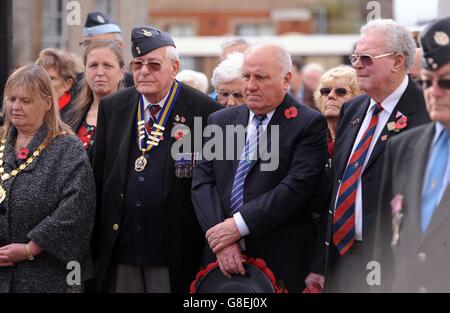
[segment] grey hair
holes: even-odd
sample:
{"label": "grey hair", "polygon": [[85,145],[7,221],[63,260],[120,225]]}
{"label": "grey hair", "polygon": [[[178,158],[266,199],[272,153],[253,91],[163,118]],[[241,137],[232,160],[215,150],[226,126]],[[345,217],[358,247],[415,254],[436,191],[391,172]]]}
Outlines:
{"label": "grey hair", "polygon": [[386,53],[393,52],[402,52],[405,56],[405,66],[407,70],[411,69],[414,65],[414,61],[415,49],[416,47],[411,33],[406,27],[395,22],[391,19],[376,19],[371,21],[365,25],[361,27],[360,32],[362,34],[367,33],[373,31],[379,31],[383,33],[385,37],[385,47]]}
{"label": "grey hair", "polygon": [[223,42],[222,42],[221,46],[220,59],[223,59],[224,55],[223,54],[226,49],[233,46],[240,45],[244,45],[248,47],[250,44],[246,39],[239,37],[237,38],[228,38]]}
{"label": "grey hair", "polygon": [[176,79],[183,83],[185,83],[203,92],[203,93],[207,93],[208,87],[208,81],[207,77],[204,73],[186,69],[181,71],[176,75]]}
{"label": "grey hair", "polygon": [[303,73],[306,74],[309,72],[319,72],[321,76],[325,71],[324,67],[320,64],[318,63],[309,63],[305,65],[302,70]]}
{"label": "grey hair", "polygon": [[287,73],[292,72],[292,59],[290,54],[286,48],[285,47],[285,46],[278,42],[261,42],[259,43],[253,44],[246,50],[244,55],[246,56],[255,50],[264,47],[269,47],[276,48],[278,51],[278,55],[276,56],[276,60],[277,60],[280,66],[282,76],[285,76]]}
{"label": "grey hair", "polygon": [[222,83],[226,83],[242,77],[242,69],[244,58],[244,54],[237,52],[232,53],[224,60],[214,69],[212,77],[211,82],[215,89],[217,89],[218,85]]}
{"label": "grey hair", "polygon": [[166,60],[179,61],[179,56],[178,52],[174,46],[166,46],[165,54]]}

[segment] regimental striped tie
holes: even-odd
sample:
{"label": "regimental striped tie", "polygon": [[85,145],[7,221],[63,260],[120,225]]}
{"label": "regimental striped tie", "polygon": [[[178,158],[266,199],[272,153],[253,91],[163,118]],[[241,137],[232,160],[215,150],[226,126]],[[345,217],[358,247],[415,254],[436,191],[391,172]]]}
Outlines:
{"label": "regimental striped tie", "polygon": [[250,169],[251,161],[256,158],[254,156],[257,151],[259,141],[259,137],[263,130],[259,128],[266,117],[265,113],[264,115],[255,115],[252,122],[255,125],[256,131],[251,134],[251,136],[248,136],[246,144],[242,152],[240,161],[237,169],[232,188],[231,197],[231,210],[233,215],[243,204],[244,185],[246,177]]}
{"label": "regimental striped tie", "polygon": [[350,248],[354,242],[355,238],[355,205],[358,181],[360,179],[366,157],[378,123],[379,114],[383,109],[381,104],[377,103],[373,110],[371,119],[369,124],[355,150],[351,156],[346,168],[339,188],[337,200],[335,208],[333,223],[333,243],[341,255],[344,255]]}
{"label": "regimental striped tie", "polygon": [[149,105],[146,110],[150,113],[150,115],[145,125],[146,131],[147,129],[148,134],[151,134],[152,129],[153,125],[156,121],[156,116],[161,109],[162,108],[158,105]]}

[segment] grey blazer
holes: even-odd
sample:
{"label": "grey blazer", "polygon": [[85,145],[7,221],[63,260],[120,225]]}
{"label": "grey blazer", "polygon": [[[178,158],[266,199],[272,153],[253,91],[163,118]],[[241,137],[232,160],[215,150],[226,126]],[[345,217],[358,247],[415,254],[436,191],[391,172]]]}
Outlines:
{"label": "grey blazer", "polygon": [[[95,216],[95,186],[89,161],[80,141],[73,135],[62,135],[54,139],[44,151],[25,169],[16,176],[4,182],[3,186],[7,193],[7,197],[0,205],[0,246],[16,243],[26,243],[31,239],[43,248],[43,252],[35,257],[34,261],[25,261],[18,263],[13,267],[0,267],[0,292],[68,292],[82,289],[78,286],[69,286],[65,280],[70,271],[66,269],[68,262],[75,261],[80,264],[81,274],[81,281],[91,278],[93,274],[93,266],[91,261],[89,245]],[[14,146],[17,130],[12,126],[8,135],[3,159],[6,174],[16,169],[20,163],[14,151]],[[42,143],[47,134],[47,129],[44,125],[37,133],[28,147],[30,154]]]}

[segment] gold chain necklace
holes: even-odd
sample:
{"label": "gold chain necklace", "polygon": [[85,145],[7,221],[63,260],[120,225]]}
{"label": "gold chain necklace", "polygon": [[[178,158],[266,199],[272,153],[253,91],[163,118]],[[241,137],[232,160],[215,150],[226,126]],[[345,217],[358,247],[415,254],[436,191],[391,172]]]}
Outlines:
{"label": "gold chain necklace", "polygon": [[7,180],[19,174],[23,170],[29,166],[40,154],[47,146],[48,141],[43,143],[33,152],[32,156],[27,159],[25,163],[22,164],[17,168],[13,170],[9,173],[5,173],[4,164],[4,159],[3,161],[6,140],[2,140],[0,148],[0,185],[0,204],[5,200],[6,196],[6,192],[3,187],[3,183]]}

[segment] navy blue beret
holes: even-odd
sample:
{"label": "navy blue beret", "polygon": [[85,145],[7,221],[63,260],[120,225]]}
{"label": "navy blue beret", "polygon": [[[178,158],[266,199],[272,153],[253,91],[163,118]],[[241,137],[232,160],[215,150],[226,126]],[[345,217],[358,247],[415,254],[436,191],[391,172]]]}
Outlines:
{"label": "navy blue beret", "polygon": [[171,46],[175,47],[175,44],[170,34],[165,32],[163,32],[156,28],[148,26],[144,26],[142,27],[137,27],[132,30],[131,40],[132,42],[132,53],[133,57],[136,57],[144,55],[158,48],[166,46]]}
{"label": "navy blue beret", "polygon": [[87,37],[90,36],[95,36],[100,34],[111,33],[122,33],[120,27],[115,23],[110,20],[109,16],[100,12],[96,11],[88,14],[83,30],[83,36]]}
{"label": "navy blue beret", "polygon": [[450,17],[440,19],[427,26],[421,34],[421,43],[423,50],[423,58],[422,62],[423,68],[435,71],[449,62],[450,62]]}

